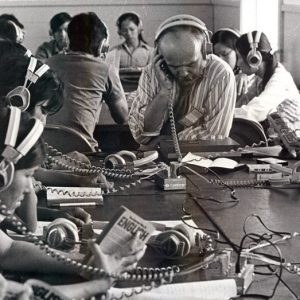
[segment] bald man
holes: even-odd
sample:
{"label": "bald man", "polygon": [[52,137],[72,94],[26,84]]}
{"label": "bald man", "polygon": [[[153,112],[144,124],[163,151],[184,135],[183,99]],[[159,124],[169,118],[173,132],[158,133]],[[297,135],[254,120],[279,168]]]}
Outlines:
{"label": "bald man", "polygon": [[161,33],[156,41],[156,50],[151,62],[144,70],[141,76],[138,89],[129,116],[129,125],[134,138],[141,144],[148,144],[153,138],[166,133],[170,127],[169,121],[170,113],[169,103],[172,102],[177,133],[179,140],[190,140],[201,139],[222,138],[228,137],[232,123],[236,97],[235,77],[230,67],[215,55],[211,54],[207,55],[204,46],[206,39],[204,32],[193,26],[180,25],[168,28]]}

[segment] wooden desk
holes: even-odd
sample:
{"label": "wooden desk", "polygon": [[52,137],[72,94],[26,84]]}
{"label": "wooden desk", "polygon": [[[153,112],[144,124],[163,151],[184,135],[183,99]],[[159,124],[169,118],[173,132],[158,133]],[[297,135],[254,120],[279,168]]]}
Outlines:
{"label": "wooden desk", "polygon": [[[218,204],[203,200],[198,200],[200,203],[214,219],[233,242],[239,244],[243,235],[243,224],[246,217],[251,214],[256,214],[260,216],[268,227],[273,230],[290,232],[299,231],[300,225],[300,217],[299,192],[297,189],[293,190],[278,190],[247,188],[243,189],[239,188],[235,192],[240,202],[234,205],[230,204]],[[163,192],[151,182],[144,182],[135,188],[104,197],[104,206],[99,208],[88,208],[94,219],[103,220],[109,220],[120,205],[124,205],[144,218],[151,220],[164,220],[179,219],[182,215],[182,205],[185,201],[185,208],[192,213],[195,221],[199,227],[215,229],[196,204],[185,192]],[[223,201],[230,200],[230,194],[229,189],[205,183],[194,176],[188,175],[199,186],[200,191],[191,184],[188,184],[188,191],[194,194],[205,198],[210,196]],[[275,276],[262,276],[256,275],[255,279],[248,292],[270,295],[277,279]],[[286,261],[295,262],[299,262],[299,257],[300,237],[299,237],[281,244],[280,247],[282,254]],[[293,289],[296,294],[300,296],[299,277],[300,276],[283,271],[283,280]],[[281,282],[273,299],[294,299],[293,296]],[[247,231],[261,234],[267,231],[253,218],[247,222]],[[221,176],[225,179],[234,179],[249,178],[248,174],[244,171],[237,172]],[[193,278],[198,278],[197,273]],[[274,256],[277,253],[273,251]]]}

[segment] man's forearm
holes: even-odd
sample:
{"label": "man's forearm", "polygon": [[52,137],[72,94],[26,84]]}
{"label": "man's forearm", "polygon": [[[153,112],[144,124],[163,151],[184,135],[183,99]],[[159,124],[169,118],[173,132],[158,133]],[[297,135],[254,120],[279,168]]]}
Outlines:
{"label": "man's forearm", "polygon": [[152,102],[151,101],[146,109],[144,117],[144,132],[153,132],[160,131],[166,112],[168,109],[168,95],[164,93],[160,93],[155,96],[155,97]]}

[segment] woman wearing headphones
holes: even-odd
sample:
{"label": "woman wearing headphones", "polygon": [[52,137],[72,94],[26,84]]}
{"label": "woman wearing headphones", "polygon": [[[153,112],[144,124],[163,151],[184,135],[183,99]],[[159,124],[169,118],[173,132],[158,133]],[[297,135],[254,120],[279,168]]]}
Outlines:
{"label": "woman wearing headphones", "polygon": [[240,68],[237,65],[237,54],[236,43],[241,35],[239,31],[233,28],[221,28],[212,35],[211,41],[213,45],[213,50],[214,54],[218,56],[229,64],[233,71],[235,75],[237,87],[237,94],[236,107],[239,107],[243,105],[248,103],[253,97],[257,96],[256,92],[258,88],[256,88],[260,81],[259,77],[254,75],[248,76],[241,72]]}
{"label": "woman wearing headphones", "polygon": [[[43,128],[42,122],[37,119],[29,119],[27,113],[21,113],[18,108],[12,107],[10,108],[0,108],[0,218],[0,222],[7,218],[11,218],[13,212],[21,203],[25,199],[25,195],[31,192],[33,188],[32,179],[34,172],[42,162],[45,154],[43,141],[40,138]],[[81,268],[79,262],[75,262],[72,264],[65,264],[61,261],[66,261],[68,254],[64,253],[65,258],[63,260],[61,254],[49,255],[49,247],[40,246],[40,243],[32,243],[12,240],[0,229],[0,270],[8,271],[19,275],[20,273],[69,274],[77,274],[82,272],[86,269]],[[119,274],[131,269],[144,254],[144,249],[140,249],[135,244],[137,239],[133,238],[122,248],[122,253],[116,252],[117,253],[104,254],[96,244],[90,242],[90,247],[94,255],[94,264],[99,268],[104,268],[105,272]],[[57,287],[58,291],[63,293],[67,298],[88,299],[96,294],[105,292],[110,286],[113,279],[109,277],[96,277],[91,281],[77,284],[70,286],[65,286]],[[21,230],[26,232],[26,228],[22,227]],[[15,293],[16,289],[9,291]]]}
{"label": "woman wearing headphones", "polygon": [[115,46],[108,54],[106,60],[108,63],[113,62],[117,69],[137,69],[145,67],[149,62],[150,56],[153,48],[148,45],[143,36],[143,30],[142,21],[139,15],[133,12],[128,12],[123,14],[118,18],[116,23],[120,37],[124,38],[124,42],[119,45]]}
{"label": "woman wearing headphones", "polygon": [[237,64],[241,71],[249,76],[254,74],[261,78],[261,83],[258,87],[258,96],[254,97],[247,105],[243,105],[239,108],[235,108],[235,117],[243,118],[261,122],[266,120],[268,114],[276,110],[277,106],[286,99],[289,99],[296,102],[300,101],[298,90],[290,73],[286,70],[282,64],[278,62],[276,56],[271,51],[272,49],[269,41],[267,37],[264,33],[258,31],[254,31],[243,35],[238,39],[236,44],[238,61]]}

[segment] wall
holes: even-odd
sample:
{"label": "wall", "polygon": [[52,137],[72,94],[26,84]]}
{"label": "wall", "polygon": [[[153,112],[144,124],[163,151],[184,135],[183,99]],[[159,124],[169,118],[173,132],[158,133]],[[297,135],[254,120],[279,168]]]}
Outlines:
{"label": "wall", "polygon": [[99,15],[107,25],[111,34],[110,44],[114,45],[120,41],[116,31],[115,21],[120,14],[127,11],[134,11],[141,15],[144,25],[146,39],[152,44],[155,31],[159,23],[169,16],[182,13],[195,15],[201,19],[206,23],[208,28],[213,28],[213,9],[211,0],[142,0],[79,0],[0,0],[0,13],[12,13],[25,25],[26,33],[24,45],[34,52],[38,46],[44,41],[49,40],[48,29],[49,31],[49,22],[52,16],[59,12],[65,11],[73,15],[82,12],[93,11]]}
{"label": "wall", "polygon": [[300,1],[292,0],[286,1],[283,2],[282,9],[282,25],[283,23],[282,31],[282,35],[283,63],[292,74],[295,81],[298,87],[300,87],[300,58],[299,54],[300,44]]}
{"label": "wall", "polygon": [[225,27],[231,27],[239,29],[240,25],[240,0],[212,0],[213,8],[213,28],[210,30],[215,31],[220,28]]}

